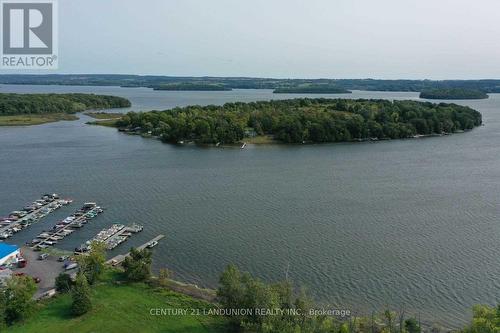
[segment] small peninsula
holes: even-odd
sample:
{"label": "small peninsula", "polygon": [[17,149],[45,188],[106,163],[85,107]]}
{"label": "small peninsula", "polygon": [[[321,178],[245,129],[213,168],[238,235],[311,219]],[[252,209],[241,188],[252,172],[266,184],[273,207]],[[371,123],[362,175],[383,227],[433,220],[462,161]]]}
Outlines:
{"label": "small peninsula", "polygon": [[8,126],[35,125],[62,120],[73,120],[78,119],[74,114],[81,111],[128,107],[131,105],[130,101],[121,97],[102,95],[74,93],[62,94],[28,94],[0,93],[0,126]]}
{"label": "small peninsula", "polygon": [[[264,137],[283,143],[316,143],[408,138],[418,136],[438,135],[468,130],[482,124],[481,113],[468,107],[452,104],[409,101],[330,99],[320,98],[316,99],[300,98],[296,99],[241,103],[227,103],[222,106],[191,106],[163,111],[154,111],[138,113],[130,112],[121,119],[114,121],[112,125],[127,133],[159,137],[162,141],[171,143],[192,142],[203,144],[229,144],[252,141]],[[266,138],[263,143],[271,141]]]}
{"label": "small peninsula", "polygon": [[420,98],[427,99],[458,100],[462,99],[463,100],[468,99],[466,100],[473,99],[487,99],[488,95],[483,91],[474,89],[456,88],[451,88],[447,89],[443,88],[444,89],[433,89],[425,90],[420,93]]}

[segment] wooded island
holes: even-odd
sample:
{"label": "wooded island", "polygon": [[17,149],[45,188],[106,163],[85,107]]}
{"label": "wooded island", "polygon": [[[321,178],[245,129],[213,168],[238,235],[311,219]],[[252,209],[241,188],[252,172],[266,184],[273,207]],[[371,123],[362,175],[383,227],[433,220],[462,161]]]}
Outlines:
{"label": "wooded island", "polygon": [[483,91],[474,89],[454,88],[447,89],[433,89],[425,90],[420,93],[420,98],[431,99],[441,99],[445,100],[454,99],[487,99],[488,95]]}
{"label": "wooded island", "polygon": [[297,99],[243,103],[228,103],[222,106],[191,106],[163,111],[155,111],[140,113],[131,112],[115,122],[115,126],[126,132],[143,133],[157,136],[166,142],[176,143],[182,141],[211,144],[221,143],[226,144],[235,143],[247,138],[266,135],[284,143],[331,142],[351,141],[367,139],[386,139],[407,138],[419,135],[443,134],[472,129],[482,123],[481,113],[468,107],[453,104],[406,101],[331,99],[315,99],[301,98]]}

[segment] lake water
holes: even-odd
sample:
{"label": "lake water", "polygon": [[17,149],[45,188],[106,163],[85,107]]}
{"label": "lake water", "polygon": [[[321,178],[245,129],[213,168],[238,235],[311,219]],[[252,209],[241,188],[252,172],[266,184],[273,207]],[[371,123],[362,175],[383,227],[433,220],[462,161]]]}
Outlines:
{"label": "lake water", "polygon": [[[107,208],[105,213],[60,243],[60,247],[70,249],[95,235],[101,229],[113,223],[141,223],[146,228],[111,253],[121,253],[133,245],[138,245],[161,233],[167,235],[154,251],[154,268],[167,267],[176,272],[176,278],[208,287],[215,286],[222,269],[230,262],[269,281],[284,279],[288,267],[290,277],[296,285],[305,286],[320,303],[364,313],[389,307],[396,309],[404,306],[408,314],[421,315],[422,319],[453,326],[461,324],[470,318],[470,307],[477,303],[495,304],[500,295],[500,95],[494,94],[487,100],[459,102],[471,106],[482,112],[485,125],[467,133],[443,137],[378,142],[292,146],[278,145],[250,146],[243,150],[167,145],[155,140],[121,134],[114,129],[85,125],[86,115],[78,121],[54,123],[31,127],[0,128],[0,215],[4,215],[47,192],[56,192],[76,201],[8,241],[21,244],[75,210],[85,201],[96,201]],[[251,101],[293,97],[298,95],[274,95],[268,90],[239,90],[228,92],[166,92],[142,88],[0,85],[0,92],[91,92],[129,97],[134,110],[162,109],[192,104],[219,104],[230,101]],[[419,99],[416,93],[353,92],[348,98]]]}

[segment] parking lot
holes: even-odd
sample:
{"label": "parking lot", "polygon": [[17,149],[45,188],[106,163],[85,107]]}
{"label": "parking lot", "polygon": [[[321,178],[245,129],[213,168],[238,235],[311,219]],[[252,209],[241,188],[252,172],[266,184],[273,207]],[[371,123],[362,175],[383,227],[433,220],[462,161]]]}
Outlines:
{"label": "parking lot", "polygon": [[42,280],[37,284],[38,290],[34,297],[39,297],[47,291],[54,288],[55,284],[55,279],[60,273],[64,271],[63,264],[62,262],[57,261],[58,257],[51,255],[45,260],[38,260],[38,256],[42,253],[33,251],[30,247],[22,247],[21,250],[23,256],[27,261],[26,267],[22,268],[15,268],[13,273],[24,273],[27,275],[34,277],[38,277]]}

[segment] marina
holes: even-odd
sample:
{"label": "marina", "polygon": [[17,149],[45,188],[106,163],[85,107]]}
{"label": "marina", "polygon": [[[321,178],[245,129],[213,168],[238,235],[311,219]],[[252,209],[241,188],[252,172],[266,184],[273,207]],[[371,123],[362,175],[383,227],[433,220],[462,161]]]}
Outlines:
{"label": "marina", "polygon": [[75,249],[75,254],[79,254],[88,252],[91,248],[92,242],[100,242],[104,244],[106,250],[111,250],[115,248],[119,245],[127,240],[130,236],[143,230],[143,226],[135,224],[128,226],[121,224],[113,224],[112,226],[106,229],[101,230],[95,237],[81,245],[81,246]]}
{"label": "marina", "polygon": [[[246,149],[209,149],[188,145],[180,147],[161,144],[155,140],[136,140],[131,136],[118,136],[114,131],[85,125],[89,118],[83,115],[80,120],[25,127],[3,127],[1,138],[4,149],[0,149],[0,173],[2,177],[1,217],[38,198],[53,183],[52,191],[75,200],[72,205],[60,209],[9,239],[11,243],[20,245],[35,238],[44,229],[50,229],[56,222],[80,207],[85,199],[111,208],[101,217],[72,236],[59,242],[56,247],[71,251],[113,223],[129,224],[135,222],[144,225],[144,230],[116,248],[111,256],[127,252],[130,244],[139,245],[161,233],[168,236],[168,248],[162,239],[155,248],[154,270],[168,266],[184,281],[198,283],[211,287],[217,286],[219,271],[213,267],[224,267],[230,260],[262,277],[279,278],[291,252],[297,254],[291,262],[295,279],[316,291],[314,297],[326,303],[333,299],[348,307],[366,303],[368,310],[417,302],[423,319],[443,318],[447,321],[463,320],[476,300],[496,305],[494,276],[500,276],[500,265],[489,265],[473,260],[474,254],[481,253],[488,264],[497,262],[500,248],[497,213],[498,186],[493,186],[500,173],[500,148],[495,143],[500,129],[500,94],[492,94],[488,100],[472,100],[459,102],[482,112],[488,124],[466,134],[418,140],[401,140],[358,143],[289,146],[281,145],[247,145]],[[192,104],[221,104],[238,100],[253,101],[288,98],[292,95],[273,94],[271,90],[235,90],[231,92],[163,92],[113,87],[2,85],[2,91],[16,93],[100,93],[125,96],[133,101],[134,110],[159,110]],[[349,98],[398,100],[418,98],[418,93],[353,91]],[[442,297],[442,293],[451,292],[446,285],[450,272],[460,277],[464,290],[459,299]],[[395,286],[390,297],[366,278],[367,271],[381,284]],[[399,259],[418,253],[426,248],[422,258],[425,268]],[[398,258],[382,250],[383,243],[394,244]],[[340,267],[345,268],[343,277],[333,273],[327,281],[322,272],[335,272]],[[381,203],[388,198],[395,203],[381,210]],[[367,250],[360,257],[357,245],[364,243]],[[43,178],[33,172],[33,164],[43,171]],[[437,237],[444,234],[451,236],[438,242]],[[459,215],[457,205],[469,213]],[[402,247],[398,239],[409,239]],[[283,172],[283,165],[291,166],[289,171]],[[179,166],[191,166],[180,173]],[[181,248],[183,255],[171,254]],[[470,154],[471,159],[462,158],[463,154]],[[429,153],[430,161],[421,158]],[[482,146],[489,154],[478,151]],[[448,170],[454,164],[453,176]],[[146,177],[145,168],[153,174]],[[458,265],[462,259],[469,265]],[[419,238],[406,238],[419,233]],[[382,185],[381,178],[390,182]],[[86,186],[75,186],[79,181]]]}
{"label": "marina", "polygon": [[27,205],[22,209],[17,211],[13,211],[6,217],[0,217],[0,239],[5,239],[10,238],[14,234],[30,226],[56,210],[73,202],[71,199],[60,199],[59,194],[45,194],[39,199]]}
{"label": "marina", "polygon": [[39,251],[55,245],[61,240],[83,226],[98,215],[103,212],[103,209],[93,202],[89,202],[84,204],[81,208],[74,213],[63,220],[58,222],[50,231],[45,231],[41,233],[34,239],[27,244],[34,249]]}

